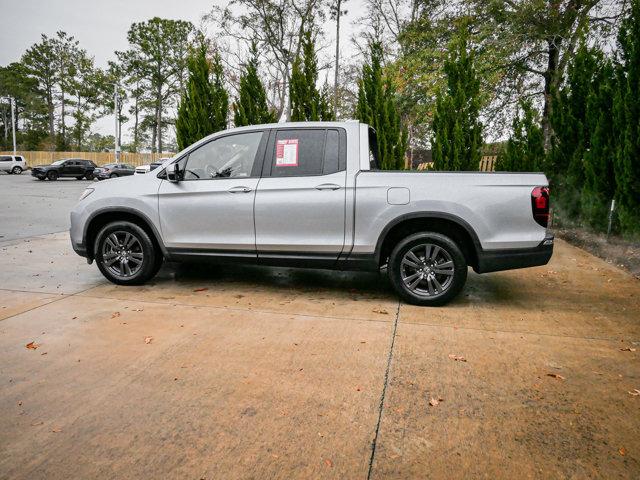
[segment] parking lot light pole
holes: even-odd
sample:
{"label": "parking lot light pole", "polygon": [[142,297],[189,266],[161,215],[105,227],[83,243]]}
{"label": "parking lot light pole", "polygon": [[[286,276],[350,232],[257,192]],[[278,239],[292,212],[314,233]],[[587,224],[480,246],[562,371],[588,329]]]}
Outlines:
{"label": "parking lot light pole", "polygon": [[11,106],[12,127],[13,145],[13,153],[14,157],[17,153],[16,142],[16,135],[15,114],[15,100],[14,98],[10,98]]}
{"label": "parking lot light pole", "polygon": [[16,141],[15,118],[15,99],[11,97],[2,97],[2,100],[8,100],[10,103],[11,114],[12,124],[12,129],[13,149],[13,155],[15,156],[17,153]]}
{"label": "parking lot light pole", "polygon": [[118,163],[120,162],[120,155],[119,132],[119,127],[120,129],[118,118],[118,103],[119,99],[118,90],[118,84],[117,81],[114,85],[114,107],[115,129],[115,146],[114,150],[115,154],[115,162]]}

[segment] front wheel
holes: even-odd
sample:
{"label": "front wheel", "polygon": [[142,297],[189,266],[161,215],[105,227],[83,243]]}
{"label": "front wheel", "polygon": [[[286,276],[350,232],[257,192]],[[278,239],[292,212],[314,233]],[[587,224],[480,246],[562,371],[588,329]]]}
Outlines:
{"label": "front wheel", "polygon": [[93,173],[90,172],[86,174],[85,177],[88,180],[93,180],[94,178],[94,177]]}
{"label": "front wheel", "polygon": [[49,173],[48,171],[47,177],[50,181],[54,181],[58,179],[58,173],[55,171],[50,171]]}
{"label": "front wheel", "polygon": [[162,262],[162,255],[157,250],[148,234],[139,226],[130,222],[121,221],[108,224],[98,233],[94,247],[96,263],[102,274],[113,283],[123,285],[137,285],[145,283],[157,273]]}
{"label": "front wheel", "polygon": [[23,170],[22,169],[20,166],[17,166],[13,167],[13,168],[11,172],[17,175],[22,173]]}
{"label": "front wheel", "polygon": [[388,265],[388,273],[393,287],[402,298],[409,303],[424,306],[437,306],[446,304],[460,292],[466,282],[467,274],[467,265],[464,255],[456,243],[448,237],[439,233],[421,232],[409,236],[398,243],[391,253]]}

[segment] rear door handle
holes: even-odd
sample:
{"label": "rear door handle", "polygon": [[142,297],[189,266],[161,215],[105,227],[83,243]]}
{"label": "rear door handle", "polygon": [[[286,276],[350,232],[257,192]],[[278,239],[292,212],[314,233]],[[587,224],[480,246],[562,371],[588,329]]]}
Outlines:
{"label": "rear door handle", "polygon": [[229,193],[248,193],[252,191],[252,189],[248,187],[244,186],[236,186],[238,187],[233,187],[228,190]]}
{"label": "rear door handle", "polygon": [[327,183],[328,184],[322,184],[315,187],[315,189],[320,190],[337,190],[341,188],[340,185]]}

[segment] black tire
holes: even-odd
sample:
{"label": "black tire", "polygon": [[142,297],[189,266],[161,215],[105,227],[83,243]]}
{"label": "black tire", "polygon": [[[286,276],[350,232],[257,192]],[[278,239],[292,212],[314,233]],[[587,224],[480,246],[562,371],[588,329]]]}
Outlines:
{"label": "black tire", "polygon": [[35,177],[40,181],[44,181],[45,179],[45,177],[41,176],[37,176],[39,177]]}
{"label": "black tire", "polygon": [[116,178],[119,176],[115,173],[113,173],[109,175],[109,178]]}
{"label": "black tire", "polygon": [[88,180],[93,180],[94,178],[94,176],[92,172],[90,172],[86,174],[85,177]]}
{"label": "black tire", "polygon": [[[162,264],[162,253],[157,250],[147,232],[139,226],[133,223],[125,221],[111,222],[101,229],[96,238],[94,249],[96,262],[101,273],[111,282],[120,285],[139,285],[145,283],[156,275]],[[125,241],[131,242],[131,238],[135,238],[135,242],[129,249],[123,248]],[[125,262],[121,261],[118,252],[123,252]],[[141,260],[141,264],[134,264],[136,260]],[[115,243],[119,250],[112,248]],[[126,265],[131,262],[128,272]],[[114,236],[119,242],[114,242]],[[136,268],[135,272],[132,267]]]}
{"label": "black tire", "polygon": [[[467,276],[467,264],[463,253],[456,243],[448,237],[439,233],[425,232],[419,232],[411,235],[400,241],[393,250],[390,256],[388,266],[388,274],[393,287],[402,299],[411,304],[423,306],[437,306],[444,305],[457,296],[464,286]],[[415,262],[409,257],[411,254],[419,260]],[[417,281],[413,289],[409,288]],[[424,251],[424,255],[420,255],[420,251]],[[431,257],[427,259],[427,251]],[[411,266],[415,264],[418,268]]]}
{"label": "black tire", "polygon": [[58,178],[58,173],[55,171],[49,171],[46,176],[50,181],[56,181]]}
{"label": "black tire", "polygon": [[23,169],[19,166],[14,166],[12,170],[12,173],[18,175],[22,173]]}
{"label": "black tire", "polygon": [[85,177],[81,176],[78,176],[77,175],[76,180],[81,180]]}

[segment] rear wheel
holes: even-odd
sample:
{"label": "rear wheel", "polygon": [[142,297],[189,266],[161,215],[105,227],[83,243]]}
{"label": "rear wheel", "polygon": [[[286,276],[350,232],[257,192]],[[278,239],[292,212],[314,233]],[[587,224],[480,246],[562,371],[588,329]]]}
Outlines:
{"label": "rear wheel", "polygon": [[51,171],[47,173],[47,177],[50,181],[54,181],[58,179],[58,173],[55,171]]}
{"label": "rear wheel", "polygon": [[136,285],[143,284],[154,276],[158,271],[162,262],[162,255],[157,250],[148,234],[139,226],[131,222],[121,221],[108,224],[98,233],[94,247],[96,263],[102,274],[113,283],[123,285]]}
{"label": "rear wheel", "polygon": [[77,175],[76,180],[81,180],[85,177],[81,176],[78,176]]}
{"label": "rear wheel", "polygon": [[15,166],[14,168],[13,166],[12,173],[15,174],[21,174],[23,170],[20,166]]}
{"label": "rear wheel", "polygon": [[445,304],[454,298],[461,290],[466,282],[467,272],[467,265],[464,255],[456,243],[448,237],[439,233],[421,232],[409,236],[398,243],[391,253],[388,266],[388,273],[392,284],[399,295],[408,303],[425,306],[436,306]]}
{"label": "rear wheel", "polygon": [[109,175],[109,178],[116,178],[119,176],[115,173],[113,173]]}
{"label": "rear wheel", "polygon": [[92,172],[90,172],[86,174],[85,177],[88,180],[93,180],[94,178],[94,176]]}

